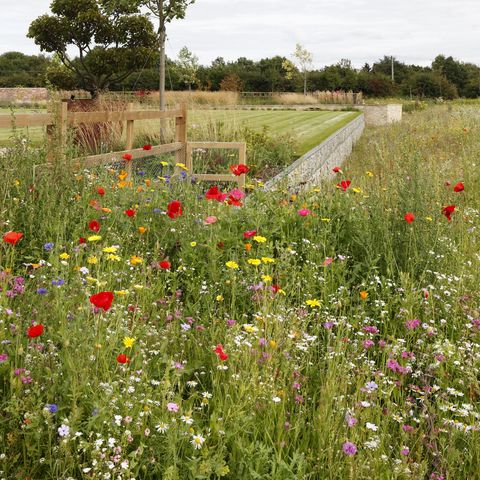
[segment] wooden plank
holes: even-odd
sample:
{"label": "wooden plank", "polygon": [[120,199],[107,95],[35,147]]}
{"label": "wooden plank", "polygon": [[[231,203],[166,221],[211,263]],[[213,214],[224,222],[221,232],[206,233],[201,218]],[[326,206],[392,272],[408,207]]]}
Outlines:
{"label": "wooden plank", "polygon": [[225,174],[193,174],[192,177],[198,180],[209,181],[219,181],[238,182],[237,177],[233,175]]}
{"label": "wooden plank", "polygon": [[77,162],[79,166],[83,167],[101,165],[120,162],[124,162],[126,161],[122,158],[124,154],[128,153],[132,155],[132,160],[167,153],[175,152],[183,148],[183,144],[178,142],[165,144],[162,145],[153,146],[151,150],[143,150],[143,148],[110,153],[104,154],[94,155],[82,158],[77,158],[72,160],[73,162]]}
{"label": "wooden plank", "polygon": [[120,121],[139,120],[144,120],[181,117],[184,113],[180,110],[168,110],[164,111],[148,110],[143,111],[110,111],[88,112],[71,112],[68,116],[68,124],[89,123],[114,122]]}
{"label": "wooden plank", "polygon": [[192,149],[241,149],[245,144],[244,142],[188,142]]}
{"label": "wooden plank", "polygon": [[31,127],[52,125],[54,122],[54,115],[46,113],[48,114],[25,114],[5,115],[0,115],[0,128],[6,128],[11,129],[13,123],[17,127]]}

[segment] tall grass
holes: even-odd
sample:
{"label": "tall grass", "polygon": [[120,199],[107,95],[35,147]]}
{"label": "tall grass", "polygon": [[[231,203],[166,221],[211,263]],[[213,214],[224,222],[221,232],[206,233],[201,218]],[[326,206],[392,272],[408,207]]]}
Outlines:
{"label": "tall grass", "polygon": [[[480,470],[479,397],[480,335],[479,300],[480,140],[479,113],[471,107],[438,107],[410,115],[402,124],[368,130],[337,178],[303,193],[254,190],[243,208],[205,199],[206,185],[192,184],[188,178],[171,178],[173,158],[159,179],[139,174],[131,178],[111,167],[76,172],[59,163],[33,178],[33,164],[45,163],[44,152],[15,147],[1,162],[0,202],[2,235],[11,230],[25,234],[15,246],[4,242],[0,247],[0,469],[2,478],[67,479],[352,479],[476,479]],[[109,311],[92,307],[90,296],[101,291],[115,292]],[[181,200],[184,214],[174,219],[165,214],[170,201]],[[42,335],[29,339],[26,331],[33,323],[45,326]],[[450,222],[442,213],[443,205],[457,205]],[[348,178],[352,183],[344,192],[335,185]],[[88,230],[92,219],[101,224],[98,233]],[[452,187],[462,180],[466,190],[456,193]],[[403,220],[407,211],[416,215],[413,224]]]}

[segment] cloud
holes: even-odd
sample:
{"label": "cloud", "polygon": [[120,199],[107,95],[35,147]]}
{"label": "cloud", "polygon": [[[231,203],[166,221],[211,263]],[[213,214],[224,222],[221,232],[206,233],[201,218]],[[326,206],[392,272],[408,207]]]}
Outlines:
{"label": "cloud", "polygon": [[[182,46],[186,45],[199,56],[202,63],[207,64],[220,55],[230,61],[241,56],[257,59],[275,55],[289,56],[298,41],[314,54],[314,62],[317,67],[336,62],[342,58],[349,58],[357,66],[372,62],[384,55],[394,55],[402,61],[427,65],[440,52],[465,61],[480,63],[480,52],[478,48],[478,25],[480,21],[480,11],[477,0],[348,0],[304,0],[300,2],[289,0],[199,0],[188,9],[186,19],[173,22],[169,25],[167,51],[170,56],[175,57]],[[0,51],[18,50],[28,53],[39,53],[33,41],[25,37],[30,22],[40,14],[48,12],[50,0],[21,0],[9,5],[2,12],[2,31],[0,35]]]}

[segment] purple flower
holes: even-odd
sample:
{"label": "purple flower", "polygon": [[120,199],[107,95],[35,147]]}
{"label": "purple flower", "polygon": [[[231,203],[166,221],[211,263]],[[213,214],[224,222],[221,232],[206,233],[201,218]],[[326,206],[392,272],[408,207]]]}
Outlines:
{"label": "purple flower", "polygon": [[348,441],[343,444],[342,449],[345,454],[349,456],[352,456],[356,454],[357,450],[357,448],[355,444],[351,442]]}
{"label": "purple flower", "polygon": [[171,402],[167,404],[167,410],[171,412],[178,412],[179,408],[179,406],[175,403]]}
{"label": "purple flower", "polygon": [[0,363],[2,363],[8,360],[8,354],[0,354]]}
{"label": "purple flower", "polygon": [[45,409],[49,411],[52,414],[54,414],[58,412],[58,405],[56,404],[46,404],[45,407]]}
{"label": "purple flower", "polygon": [[44,250],[48,252],[52,250],[54,248],[55,244],[51,242],[44,244]]}
{"label": "purple flower", "polygon": [[410,320],[406,321],[406,328],[411,330],[415,329],[421,325],[421,321],[418,319],[412,319],[414,320]]}
{"label": "purple flower", "polygon": [[48,293],[48,290],[45,288],[41,288],[37,289],[37,294],[42,295],[44,295]]}
{"label": "purple flower", "polygon": [[405,456],[408,456],[410,451],[408,447],[403,447],[400,453]]}

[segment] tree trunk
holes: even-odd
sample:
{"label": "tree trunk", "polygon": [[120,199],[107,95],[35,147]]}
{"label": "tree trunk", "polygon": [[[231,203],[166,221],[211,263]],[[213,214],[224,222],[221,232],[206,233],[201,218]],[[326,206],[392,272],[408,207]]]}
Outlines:
{"label": "tree trunk", "polygon": [[305,70],[304,75],[304,96],[308,95],[307,94],[307,73]]}
{"label": "tree trunk", "polygon": [[[158,0],[159,22],[158,34],[160,46],[159,73],[159,106],[161,111],[165,110],[165,55],[166,33],[165,19],[163,13],[163,6],[164,0]],[[165,120],[161,118],[160,125],[160,139],[161,143],[165,143]]]}

